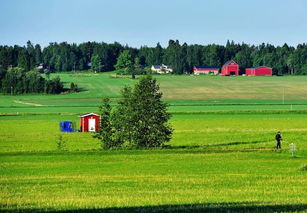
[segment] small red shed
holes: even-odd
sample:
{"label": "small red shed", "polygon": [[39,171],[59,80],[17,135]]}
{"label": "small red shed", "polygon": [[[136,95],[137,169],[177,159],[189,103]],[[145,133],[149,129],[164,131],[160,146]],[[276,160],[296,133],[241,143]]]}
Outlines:
{"label": "small red shed", "polygon": [[239,66],[235,61],[231,60],[232,61],[227,61],[223,66],[221,71],[221,75],[224,76],[235,75],[239,75]]}
{"label": "small red shed", "polygon": [[246,71],[246,75],[251,76],[271,76],[272,74],[272,68],[264,66],[260,66],[256,67],[248,68],[244,71]]}
{"label": "small red shed", "polygon": [[217,75],[219,72],[219,67],[213,66],[194,66],[193,69],[195,75],[204,74],[212,74]]}
{"label": "small red shed", "polygon": [[80,115],[80,131],[83,132],[95,132],[99,130],[100,122],[100,116],[98,114],[92,113],[88,113],[86,114]]}

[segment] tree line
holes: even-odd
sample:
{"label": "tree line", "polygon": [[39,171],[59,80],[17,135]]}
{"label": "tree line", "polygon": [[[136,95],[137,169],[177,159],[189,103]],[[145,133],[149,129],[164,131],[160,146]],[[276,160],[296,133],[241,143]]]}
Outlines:
{"label": "tree line", "polygon": [[215,45],[217,44],[201,45],[195,44],[189,45],[185,43],[180,44],[178,40],[169,40],[167,48],[163,48],[159,43],[154,47],[143,46],[139,48],[133,48],[126,45],[122,45],[116,42],[111,44],[94,42],[87,42],[79,44],[70,44],[66,42],[58,43],[51,43],[43,49],[39,44],[34,45],[29,40],[26,45],[22,47],[17,45],[13,46],[0,46],[0,66],[6,69],[9,67],[21,67],[27,71],[31,70],[42,63],[47,69],[57,71],[55,72],[93,69],[96,72],[100,72],[111,71],[117,68],[116,66],[119,57],[125,50],[129,53],[128,57],[130,61],[125,63],[138,64],[144,66],[159,65],[163,63],[172,66],[175,74],[192,73],[194,65],[208,65],[221,67],[227,60],[235,60],[243,71],[246,67],[259,66],[268,66],[273,68],[273,74],[281,75],[286,74],[303,75],[307,74],[307,45],[304,43],[293,47],[286,44],[282,46],[275,46],[270,44],[250,45],[243,43],[239,44],[232,41],[227,41],[226,45]]}
{"label": "tree line", "polygon": [[58,94],[62,92],[64,88],[62,83],[59,77],[56,77],[52,79],[47,79],[43,78],[39,72],[35,70],[26,71],[24,68],[16,67],[11,67],[7,70],[1,67],[0,68],[0,92],[10,94],[14,94],[37,93]]}

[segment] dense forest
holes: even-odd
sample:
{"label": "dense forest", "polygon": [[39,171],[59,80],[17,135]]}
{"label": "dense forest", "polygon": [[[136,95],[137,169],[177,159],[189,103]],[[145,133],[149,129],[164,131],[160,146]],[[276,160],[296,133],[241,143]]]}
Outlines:
{"label": "dense forest", "polygon": [[89,42],[78,44],[68,44],[67,42],[57,43],[50,43],[47,47],[43,48],[38,44],[34,45],[29,40],[25,46],[0,46],[0,67],[6,70],[10,67],[19,67],[27,71],[33,70],[37,66],[42,64],[44,68],[55,72],[79,70],[86,70],[95,65],[95,70],[100,72],[111,71],[115,69],[118,57],[124,50],[128,50],[132,63],[136,62],[143,66],[150,66],[154,64],[165,64],[173,66],[175,74],[191,73],[194,65],[204,65],[221,66],[227,61],[233,59],[239,64],[242,71],[248,67],[265,65],[273,68],[273,74],[281,75],[286,74],[304,75],[307,74],[307,44],[300,44],[295,47],[289,46],[285,44],[282,46],[275,46],[268,44],[262,44],[257,46],[245,44],[240,44],[228,41],[225,46],[213,44],[207,45],[197,45],[180,44],[178,40],[170,40],[167,47],[163,48],[159,43],[154,47],[143,46],[139,48],[134,48],[122,45],[116,42],[111,44],[93,42]]}

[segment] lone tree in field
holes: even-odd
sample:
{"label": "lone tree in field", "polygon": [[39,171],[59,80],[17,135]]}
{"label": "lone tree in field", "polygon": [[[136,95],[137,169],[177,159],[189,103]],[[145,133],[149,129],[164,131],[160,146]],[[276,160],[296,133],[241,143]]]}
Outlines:
{"label": "lone tree in field", "polygon": [[99,137],[105,145],[106,144],[105,148],[109,148],[117,146],[148,147],[159,147],[170,140],[173,131],[168,122],[170,115],[167,111],[167,104],[161,101],[162,94],[159,90],[159,86],[153,77],[148,75],[147,76],[141,77],[138,83],[133,88],[126,86],[122,91],[122,98],[115,110],[104,118],[103,113],[112,111],[107,105],[102,105],[101,129],[98,133]]}
{"label": "lone tree in field", "polygon": [[100,139],[102,143],[101,142],[101,147],[105,149],[109,149],[113,147],[119,146],[121,144],[115,144],[113,138],[114,131],[111,124],[111,113],[112,107],[111,109],[110,101],[108,98],[104,98],[102,101],[102,103],[99,107],[99,113],[101,117],[100,122],[100,126],[99,131],[93,136],[96,138]]}
{"label": "lone tree in field", "polygon": [[162,145],[171,139],[172,129],[168,123],[169,118],[170,120],[170,115],[167,111],[167,104],[161,101],[162,94],[159,90],[159,86],[156,81],[152,76],[149,75],[142,77],[132,90],[123,90],[129,94],[124,95],[129,98],[123,99],[119,104],[119,106],[128,106],[129,112],[128,117],[128,125],[133,124],[129,134],[131,138],[130,139],[134,146],[141,147],[158,147]]}

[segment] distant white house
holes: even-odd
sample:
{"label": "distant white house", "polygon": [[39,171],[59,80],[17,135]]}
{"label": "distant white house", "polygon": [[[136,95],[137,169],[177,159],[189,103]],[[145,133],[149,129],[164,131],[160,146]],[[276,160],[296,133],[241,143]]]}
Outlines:
{"label": "distant white house", "polygon": [[162,64],[163,65],[152,65],[151,70],[152,72],[161,74],[165,74],[172,73],[173,71],[172,67],[171,66]]}
{"label": "distant white house", "polygon": [[39,72],[43,72],[44,70],[44,65],[42,63],[38,65],[37,64],[36,68]]}

